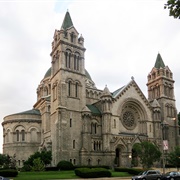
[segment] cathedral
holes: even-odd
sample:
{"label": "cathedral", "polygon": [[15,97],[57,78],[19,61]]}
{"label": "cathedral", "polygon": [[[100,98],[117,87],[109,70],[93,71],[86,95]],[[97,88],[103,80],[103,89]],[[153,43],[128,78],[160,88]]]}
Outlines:
{"label": "cathedral", "polygon": [[[85,56],[84,37],[80,35],[74,26],[69,12],[66,13],[60,30],[55,30],[53,38],[51,56],[51,66],[47,71],[37,87],[37,100],[31,110],[14,114],[8,115],[4,118],[2,123],[3,129],[3,154],[8,154],[15,157],[17,167],[23,167],[23,162],[27,160],[29,156],[40,150],[48,150],[52,151],[52,166],[56,166],[59,161],[64,160],[70,161],[75,165],[102,165],[127,167],[130,166],[133,160],[133,147],[135,143],[140,143],[144,141],[148,141],[154,143],[163,151],[170,152],[175,146],[179,145],[179,129],[177,120],[177,115],[176,102],[174,94],[174,85],[173,74],[168,66],[165,65],[159,52],[154,65],[147,76],[147,85],[148,95],[147,99],[133,78],[123,86],[111,93],[107,86],[102,90],[97,88],[90,75],[85,67]],[[166,142],[166,148],[164,148],[164,142]]]}

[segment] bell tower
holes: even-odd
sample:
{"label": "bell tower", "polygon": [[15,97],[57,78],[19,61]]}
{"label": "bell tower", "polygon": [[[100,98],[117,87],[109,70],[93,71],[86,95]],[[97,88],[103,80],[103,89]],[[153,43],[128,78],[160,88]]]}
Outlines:
{"label": "bell tower", "polygon": [[174,117],[176,112],[175,102],[174,91],[174,85],[173,74],[167,65],[166,67],[165,65],[160,54],[158,53],[155,64],[148,76],[148,84],[147,82],[148,90],[148,99],[151,103],[155,98],[157,100],[160,105],[163,112],[164,116],[163,118],[168,117]]}
{"label": "bell tower", "polygon": [[[84,55],[85,51],[84,44],[84,39],[78,32],[74,26],[69,12],[66,12],[62,25],[60,30],[55,30],[52,45],[51,60],[51,121],[52,143],[53,161],[55,164],[61,160],[66,159],[66,160],[73,159],[78,162],[79,153],[81,136],[82,129],[81,122],[81,110],[85,107],[86,103],[85,78]],[[73,156],[69,153],[72,151],[74,152]]]}
{"label": "bell tower", "polygon": [[[178,126],[177,113],[175,101],[174,90],[174,85],[173,74],[168,66],[165,65],[162,58],[160,54],[158,53],[155,64],[151,71],[148,75],[148,81],[147,85],[148,89],[148,99],[154,109],[159,109],[157,114],[157,111],[153,111],[153,117],[154,121],[159,121],[161,126],[164,122],[167,124],[168,128],[166,128],[166,137],[165,139],[169,141],[169,149],[173,148],[174,146],[178,144],[178,140],[177,142],[178,136]],[[158,106],[154,107],[153,105],[155,101]]]}

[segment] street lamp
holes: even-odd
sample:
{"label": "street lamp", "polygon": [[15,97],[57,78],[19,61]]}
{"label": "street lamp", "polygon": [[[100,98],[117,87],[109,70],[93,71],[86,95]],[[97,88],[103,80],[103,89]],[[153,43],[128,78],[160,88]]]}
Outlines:
{"label": "street lamp", "polygon": [[[163,174],[165,174],[165,151],[168,150],[168,140],[166,135],[166,131],[165,131],[167,126],[169,125],[165,120],[161,123],[162,131],[162,156],[163,170]],[[171,118],[171,120],[175,121],[177,119],[175,118]]]}
{"label": "street lamp", "polygon": [[129,159],[129,168],[131,168],[131,164],[132,156],[130,152],[128,157]]}
{"label": "street lamp", "polygon": [[165,120],[161,123],[162,131],[162,158],[163,170],[163,174],[165,174],[165,150],[168,150],[168,141],[165,136],[165,129],[167,125],[169,125]]}

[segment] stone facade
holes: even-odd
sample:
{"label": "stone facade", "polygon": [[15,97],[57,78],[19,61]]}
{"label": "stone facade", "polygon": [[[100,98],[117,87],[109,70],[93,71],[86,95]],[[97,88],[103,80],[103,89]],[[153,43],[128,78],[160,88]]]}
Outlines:
{"label": "stone facade", "polygon": [[[102,90],[96,88],[95,84],[88,73],[85,68],[84,57],[85,50],[84,43],[84,38],[77,31],[73,25],[69,12],[67,12],[60,30],[55,30],[53,39],[51,56],[52,60],[52,65],[47,72],[37,88],[37,100],[32,110],[12,115],[6,116],[2,124],[4,141],[3,148],[3,154],[16,155],[17,166],[22,166],[23,161],[27,159],[30,154],[42,149],[51,150],[53,158],[52,163],[53,167],[61,160],[67,160],[76,165],[106,165],[113,166],[116,160],[117,166],[129,166],[131,161],[133,144],[148,140],[157,145],[162,149],[162,139],[168,140],[169,144],[169,151],[179,144],[178,138],[179,138],[177,121],[173,121],[177,116],[174,93],[174,84],[173,75],[167,65],[166,67],[159,53],[155,64],[148,76],[148,100],[144,95],[132,76],[129,83],[113,92],[109,92],[108,87],[106,87]],[[162,128],[164,131],[164,137],[162,137]],[[165,127],[164,123],[168,124]]]}

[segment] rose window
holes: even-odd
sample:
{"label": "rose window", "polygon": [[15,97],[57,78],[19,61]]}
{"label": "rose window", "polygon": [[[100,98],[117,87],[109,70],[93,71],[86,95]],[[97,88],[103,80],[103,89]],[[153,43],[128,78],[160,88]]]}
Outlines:
{"label": "rose window", "polygon": [[132,112],[128,111],[126,111],[123,115],[122,121],[125,126],[131,128],[134,126],[135,122],[134,116]]}

